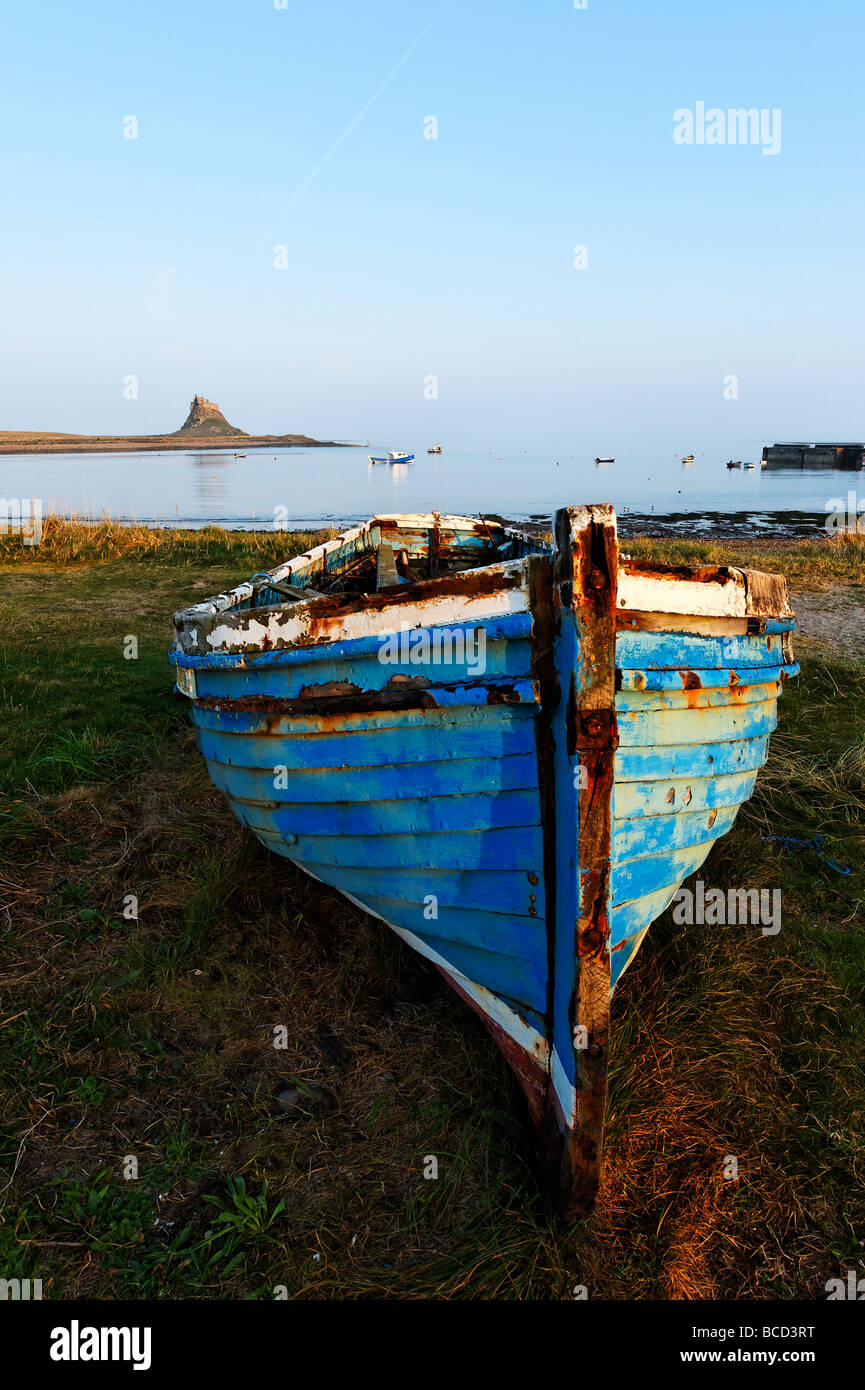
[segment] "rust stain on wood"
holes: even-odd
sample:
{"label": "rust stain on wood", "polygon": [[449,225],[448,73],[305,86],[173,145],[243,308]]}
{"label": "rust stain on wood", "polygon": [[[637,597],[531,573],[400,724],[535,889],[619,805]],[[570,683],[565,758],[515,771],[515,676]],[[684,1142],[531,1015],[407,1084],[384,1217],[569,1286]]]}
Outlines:
{"label": "rust stain on wood", "polygon": [[578,968],[573,1015],[574,1029],[585,1028],[589,1046],[576,1052],[576,1122],[572,1145],[573,1172],[565,1209],[571,1212],[591,1209],[599,1182],[605,1119],[609,1046],[610,979],[609,922],[614,757],[618,739],[615,705],[615,622],[618,555],[615,521],[611,508],[591,508],[589,523],[581,529],[574,555],[574,611],[581,647],[581,679],[577,705],[577,745],[581,766],[587,766],[587,776],[579,794],[580,901],[575,943]]}
{"label": "rust stain on wood", "polygon": [[624,575],[662,580],[672,582],[716,583],[722,585],[736,580],[742,572],[736,569],[725,566],[708,566],[698,567],[637,561],[623,561],[620,566]]}
{"label": "rust stain on wood", "polygon": [[747,569],[742,572],[745,578],[746,588],[746,612],[749,616],[758,615],[762,617],[789,618],[793,617],[793,611],[789,603],[786,581],[782,576]]}

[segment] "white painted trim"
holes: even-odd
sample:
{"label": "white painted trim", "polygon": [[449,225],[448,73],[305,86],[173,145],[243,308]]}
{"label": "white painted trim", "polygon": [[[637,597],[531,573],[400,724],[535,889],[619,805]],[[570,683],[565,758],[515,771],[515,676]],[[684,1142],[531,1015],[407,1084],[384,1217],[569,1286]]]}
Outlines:
{"label": "white painted trim", "polygon": [[[727,578],[686,579],[663,573],[663,566],[656,575],[639,573],[639,563],[625,560],[618,569],[618,605],[619,610],[685,615],[697,617],[747,618],[747,578],[742,571],[733,569]],[[374,533],[383,527],[428,530],[434,527],[451,532],[476,532],[480,518],[432,513],[406,514],[394,513],[375,516],[361,526],[350,528],[332,539],[273,568],[269,573],[275,582],[294,581],[324,556],[358,542],[361,550],[366,547],[373,551],[377,545]],[[188,622],[233,610],[253,594],[253,585],[248,581],[231,590],[181,611],[176,617]],[[505,536],[529,536],[528,532],[490,520],[489,529]],[[551,544],[538,538],[538,550],[552,550]],[[588,513],[586,508],[573,508],[573,515]]]}
{"label": "white painted trim", "polygon": [[576,1123],[576,1091],[574,1085],[568,1080],[561,1060],[555,1048],[552,1049],[550,1069],[554,1090],[562,1111],[566,1123],[569,1128],[573,1128]]}
{"label": "white painted trim", "polygon": [[629,573],[626,568],[619,567],[617,587],[617,608],[627,610],[695,616],[746,618],[746,587],[744,574],[734,570],[732,577],[719,582],[660,577]]}
{"label": "white painted trim", "polygon": [[[726,579],[688,579],[662,573],[644,575],[636,562],[623,561],[618,570],[618,610],[704,617],[747,618],[747,580],[742,570],[732,570]],[[374,551],[382,528],[402,527],[409,530],[477,531],[479,518],[428,513],[410,514],[380,514],[299,556],[294,557],[268,571],[275,582],[293,582],[329,554],[357,543],[360,552],[366,547]],[[264,624],[252,620],[241,641],[226,642],[222,649],[228,651],[259,644],[265,637],[274,638],[273,623],[279,624],[278,640],[288,644],[303,637],[306,630],[303,615],[297,610],[305,607],[303,599],[289,610],[275,609]],[[188,622],[234,611],[253,594],[253,585],[248,581],[231,590],[185,609],[176,616]],[[365,615],[351,615],[334,633],[330,641],[396,630],[382,623],[381,615],[365,622]],[[441,623],[465,620],[465,613],[455,612],[481,600],[451,599],[436,619]],[[489,528],[506,536],[528,534],[492,521]],[[526,611],[527,601],[520,606],[490,607],[489,616],[503,612]],[[213,632],[208,639],[211,648],[221,645],[223,639]],[[538,540],[538,549],[550,549],[549,543]],[[484,566],[487,571],[506,567]],[[487,616],[486,610],[477,610],[480,616]],[[574,514],[587,509],[574,508]]]}
{"label": "white painted trim", "polygon": [[[263,609],[259,618],[254,610],[247,610],[206,633],[207,648],[227,652],[316,643],[332,643],[438,625],[459,625],[495,617],[528,612],[529,604],[525,560],[520,560],[483,568],[482,572],[505,581],[516,575],[520,580],[519,586],[488,594],[436,595],[390,604],[384,609],[370,608],[347,614],[337,613],[325,618],[316,615],[316,599],[281,608]],[[471,572],[465,572],[460,578],[468,578]]]}
{"label": "white painted trim", "polygon": [[[353,528],[301,555],[296,556],[267,572],[274,581],[278,583],[302,573],[312,565],[315,558],[342,548],[349,542],[362,538],[368,538],[378,523],[371,520],[360,527]],[[251,581],[245,581],[236,587],[180,611],[175,615],[175,621],[182,619],[189,621],[213,616],[217,613],[236,609],[242,601],[251,597],[254,591]]]}
{"label": "white painted trim", "polygon": [[[347,530],[307,552],[297,555],[268,571],[271,578],[277,583],[295,578],[311,567],[316,560],[359,540],[368,541],[372,550],[377,548],[376,542],[370,540],[371,534],[383,525],[404,527],[410,529],[431,529],[436,526],[447,531],[474,531],[480,519],[476,518],[427,514],[387,514],[374,517],[361,525]],[[252,582],[247,581],[230,590],[182,610],[177,616],[190,620],[233,608],[253,594]],[[508,534],[508,529],[490,521],[489,526]],[[513,534],[523,534],[514,529]]]}
{"label": "white painted trim", "polygon": [[[465,531],[474,531],[481,520],[479,516],[471,517],[456,515],[444,515],[433,513],[405,514],[377,514],[368,524],[398,525],[413,529],[432,529],[435,525],[444,530]],[[491,521],[485,524],[501,529],[499,523]]]}

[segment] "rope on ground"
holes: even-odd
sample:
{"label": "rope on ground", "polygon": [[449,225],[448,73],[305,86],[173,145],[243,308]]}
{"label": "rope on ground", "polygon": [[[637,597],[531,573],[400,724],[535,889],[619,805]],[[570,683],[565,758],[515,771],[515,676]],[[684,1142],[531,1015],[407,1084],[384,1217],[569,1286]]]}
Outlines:
{"label": "rope on ground", "polygon": [[850,867],[842,865],[823,852],[824,835],[817,835],[812,839],[805,839],[781,835],[762,835],[761,839],[765,842],[777,842],[782,844],[785,849],[796,849],[801,848],[814,850],[821,860],[840,874],[847,875],[851,872]]}

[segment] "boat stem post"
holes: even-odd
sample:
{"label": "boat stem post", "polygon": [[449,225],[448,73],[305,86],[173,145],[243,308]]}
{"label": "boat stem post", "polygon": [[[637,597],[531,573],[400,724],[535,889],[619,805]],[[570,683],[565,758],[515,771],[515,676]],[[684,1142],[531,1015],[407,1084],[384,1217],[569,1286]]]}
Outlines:
{"label": "boat stem post", "polygon": [[560,614],[553,655],[558,677],[558,698],[552,721],[555,797],[556,875],[552,955],[552,1047],[545,1148],[554,1166],[554,1200],[563,1216],[586,1214],[592,1208],[599,1183],[603,1146],[609,1052],[612,799],[617,731],[615,704],[615,636],[618,551],[615,517],[610,506],[565,509],[555,514],[554,531],[557,547],[553,565],[553,604]]}

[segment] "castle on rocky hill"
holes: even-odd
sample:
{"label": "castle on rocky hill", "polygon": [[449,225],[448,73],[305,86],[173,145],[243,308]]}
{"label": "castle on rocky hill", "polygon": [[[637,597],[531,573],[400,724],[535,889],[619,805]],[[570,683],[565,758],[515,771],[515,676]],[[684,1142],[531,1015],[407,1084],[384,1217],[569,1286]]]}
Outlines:
{"label": "castle on rocky hill", "polygon": [[220,411],[216,403],[196,394],[190,404],[189,414],[180,432],[195,431],[199,433],[216,434],[220,433],[241,435],[245,433],[231,426]]}

